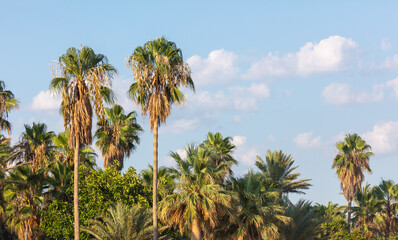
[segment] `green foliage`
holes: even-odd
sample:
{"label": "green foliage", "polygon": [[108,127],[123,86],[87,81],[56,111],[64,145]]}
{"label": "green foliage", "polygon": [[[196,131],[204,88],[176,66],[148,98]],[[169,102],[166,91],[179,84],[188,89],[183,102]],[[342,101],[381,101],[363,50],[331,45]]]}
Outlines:
{"label": "green foliage", "polygon": [[[90,219],[94,219],[97,215],[106,211],[111,206],[118,202],[120,202],[128,206],[139,204],[144,206],[148,206],[149,194],[145,189],[134,168],[129,168],[127,172],[122,174],[113,166],[103,170],[94,170],[83,165],[80,166],[79,183],[79,199],[80,221],[82,226],[87,226]],[[48,205],[41,210],[41,215],[42,221],[40,226],[42,231],[46,233],[48,237],[55,239],[73,239],[73,185],[71,184],[66,192],[69,196],[70,202],[66,201],[63,202],[58,200],[50,201]],[[81,233],[81,239],[89,239],[88,233]]]}

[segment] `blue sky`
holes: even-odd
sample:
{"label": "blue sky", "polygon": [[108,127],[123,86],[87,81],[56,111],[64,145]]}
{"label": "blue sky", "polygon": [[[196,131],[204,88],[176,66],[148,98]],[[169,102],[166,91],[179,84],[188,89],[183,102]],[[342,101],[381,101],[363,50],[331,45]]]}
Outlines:
{"label": "blue sky", "polygon": [[[21,108],[9,115],[14,127],[12,138],[18,139],[25,123],[45,122],[50,130],[63,132],[63,123],[58,111],[59,97],[48,95],[48,88],[51,77],[49,66],[70,47],[91,46],[97,53],[104,53],[120,73],[113,81],[113,87],[118,95],[118,102],[130,111],[140,111],[126,96],[126,90],[132,82],[132,75],[124,60],[135,48],[150,40],[163,36],[176,43],[191,67],[196,93],[185,91],[188,100],[183,108],[174,108],[166,126],[161,126],[159,140],[159,157],[161,165],[173,165],[168,155],[171,150],[181,152],[186,144],[204,141],[209,131],[232,137],[237,147],[234,155],[241,164],[234,171],[239,175],[252,168],[257,155],[263,158],[267,149],[279,150],[292,155],[303,178],[311,178],[313,186],[304,196],[292,196],[294,200],[301,197],[325,204],[328,200],[344,203],[337,177],[331,167],[332,159],[336,153],[335,142],[343,139],[346,133],[358,133],[372,146],[375,154],[370,163],[374,173],[365,177],[370,184],[378,184],[382,178],[397,180],[398,126],[397,102],[398,98],[398,47],[397,20],[398,3],[393,1],[374,2],[359,1],[120,1],[113,3],[106,1],[0,1],[0,77],[21,101]],[[140,144],[125,165],[142,169],[152,162],[152,139],[148,119],[142,119],[139,112],[139,122],[145,129]]]}

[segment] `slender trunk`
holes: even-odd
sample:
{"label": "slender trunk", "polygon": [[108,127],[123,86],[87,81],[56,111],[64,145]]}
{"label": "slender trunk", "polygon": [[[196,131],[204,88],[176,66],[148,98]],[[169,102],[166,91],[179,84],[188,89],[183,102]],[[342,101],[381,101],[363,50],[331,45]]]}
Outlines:
{"label": "slender trunk", "polygon": [[80,233],[79,214],[79,195],[78,191],[79,171],[79,144],[77,143],[78,146],[75,147],[74,164],[74,233],[75,237],[74,238],[75,240],[79,240],[80,238]]}
{"label": "slender trunk", "polygon": [[386,213],[387,219],[386,224],[385,235],[385,239],[389,239],[390,227],[391,212],[390,211],[390,202],[391,201],[387,200],[386,209],[386,211],[387,215]]}
{"label": "slender trunk", "polygon": [[153,240],[158,240],[158,225],[157,206],[157,196],[158,188],[157,190],[158,172],[158,121],[155,121],[153,133]]}
{"label": "slender trunk", "polygon": [[191,240],[201,240],[201,236],[200,221],[198,217],[197,217],[193,219],[192,225]]}
{"label": "slender trunk", "polygon": [[348,211],[347,217],[348,229],[348,233],[350,233],[351,225],[351,201],[348,201],[348,206],[347,213]]}

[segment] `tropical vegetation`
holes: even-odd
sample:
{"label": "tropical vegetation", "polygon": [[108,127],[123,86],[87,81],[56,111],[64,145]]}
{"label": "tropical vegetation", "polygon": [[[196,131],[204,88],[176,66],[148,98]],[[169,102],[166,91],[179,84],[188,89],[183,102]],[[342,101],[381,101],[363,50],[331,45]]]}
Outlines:
{"label": "tropical vegetation", "polygon": [[[133,166],[136,162],[148,160],[134,158],[134,150],[138,149],[143,128],[138,124],[136,111],[126,112],[116,101],[110,82],[117,72],[104,55],[95,53],[90,47],[70,48],[53,65],[53,75],[50,85],[51,89],[62,96],[60,111],[64,119],[65,132],[55,132],[48,129],[46,123],[26,123],[21,135],[15,140],[0,133],[0,239],[49,240],[94,239],[193,239],[247,240],[368,239],[398,239],[398,185],[392,179],[382,179],[378,185],[366,184],[364,172],[371,173],[370,162],[373,155],[370,145],[358,134],[350,133],[336,144],[336,155],[329,158],[348,204],[344,205],[329,202],[325,205],[306,200],[304,195],[312,186],[310,176],[303,176],[293,155],[280,150],[263,149],[263,155],[252,158],[253,168],[242,174],[236,170],[241,160],[235,152],[234,139],[219,132],[203,133],[203,141],[186,145],[184,152],[172,150],[169,155],[174,167],[158,166],[158,129],[170,115],[172,106],[183,103],[185,99],[181,89],[194,87],[189,68],[176,44],[164,38],[159,38],[137,47],[129,57],[127,62],[133,73],[133,80],[126,94],[141,108],[141,113],[148,116],[153,137],[153,164],[138,172]],[[0,130],[10,134],[12,124],[7,116],[18,108],[18,100],[11,91],[5,88],[5,82],[0,81]],[[97,164],[102,156],[104,161],[103,168]],[[294,200],[293,196],[302,196],[301,200]]]}

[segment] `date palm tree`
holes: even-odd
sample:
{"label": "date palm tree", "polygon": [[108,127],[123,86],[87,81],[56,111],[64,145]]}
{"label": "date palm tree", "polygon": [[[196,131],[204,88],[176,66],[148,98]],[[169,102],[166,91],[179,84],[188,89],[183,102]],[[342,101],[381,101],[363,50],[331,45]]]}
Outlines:
{"label": "date palm tree", "polygon": [[143,131],[141,127],[137,122],[135,112],[131,112],[126,115],[123,109],[120,105],[115,105],[111,108],[105,108],[106,120],[97,123],[98,128],[95,134],[97,140],[96,144],[101,150],[104,160],[104,168],[114,164],[114,161],[117,161],[117,168],[120,172],[124,165],[124,158],[130,156],[130,154],[136,147],[139,143],[139,133]]}
{"label": "date palm tree", "polygon": [[132,240],[139,239],[146,240],[151,239],[151,223],[150,210],[144,208],[138,205],[129,208],[118,201],[115,206],[109,208],[105,214],[101,214],[94,219],[89,221],[89,227],[84,227],[82,230],[92,235],[94,239],[103,240]]}
{"label": "date palm tree", "polygon": [[13,110],[18,108],[18,101],[10,90],[6,90],[5,84],[4,81],[0,81],[0,130],[7,130],[8,133],[12,132],[11,131],[11,123],[7,120],[8,116],[9,113]]}
{"label": "date palm tree", "polygon": [[110,81],[117,72],[115,68],[109,64],[107,59],[104,55],[95,53],[94,50],[88,47],[82,47],[81,49],[71,48],[67,49],[66,53],[62,55],[56,63],[53,72],[54,77],[51,82],[50,89],[54,92],[62,94],[61,111],[64,118],[64,123],[65,129],[69,131],[69,137],[68,142],[69,146],[75,150],[74,157],[74,210],[75,240],[80,239],[78,196],[79,153],[82,146],[91,144],[92,136],[91,132],[92,124],[93,110],[99,120],[104,119],[104,101],[111,103],[113,99],[109,89]]}
{"label": "date palm tree", "polygon": [[312,179],[306,179],[298,180],[301,174],[293,172],[299,167],[294,165],[293,167],[294,161],[291,155],[284,154],[282,151],[276,151],[272,152],[268,149],[265,157],[265,161],[258,156],[255,164],[261,171],[261,173],[265,182],[270,188],[277,189],[280,191],[280,196],[284,193],[305,193],[301,190],[307,189],[312,185],[308,182]]}
{"label": "date palm tree", "polygon": [[359,135],[354,133],[355,134],[347,134],[344,140],[336,143],[336,146],[339,152],[336,155],[333,161],[332,168],[336,169],[336,172],[340,180],[341,184],[341,188],[348,203],[348,215],[347,213],[348,230],[350,233],[351,223],[351,206],[352,202],[361,189],[361,185],[364,179],[363,171],[371,172],[369,164],[369,159],[374,154],[370,151],[372,147],[366,143]]}
{"label": "date palm tree", "polygon": [[178,153],[171,153],[171,155],[177,163],[177,169],[174,171],[177,177],[177,187],[173,194],[166,196],[160,203],[160,218],[171,227],[179,228],[181,234],[188,230],[191,234],[191,240],[200,240],[211,229],[203,229],[202,226],[209,226],[213,229],[218,223],[218,209],[222,208],[227,212],[232,210],[231,202],[236,198],[234,193],[223,190],[217,182],[218,177],[225,175],[224,166],[216,167],[210,156],[209,152],[200,147],[190,146],[186,148],[187,154],[186,159],[182,159]]}
{"label": "date palm tree", "polygon": [[183,61],[182,51],[172,42],[163,37],[152,41],[145,43],[143,47],[139,46],[134,51],[128,58],[128,66],[131,67],[135,81],[130,87],[128,93],[131,98],[141,107],[143,115],[149,115],[150,123],[150,127],[153,132],[153,166],[154,170],[153,179],[153,239],[158,240],[157,204],[157,186],[158,160],[158,127],[163,123],[165,123],[167,118],[170,114],[172,104],[181,104],[184,100],[184,94],[178,89],[181,87],[187,87],[194,90],[194,84],[191,78],[189,65]]}

